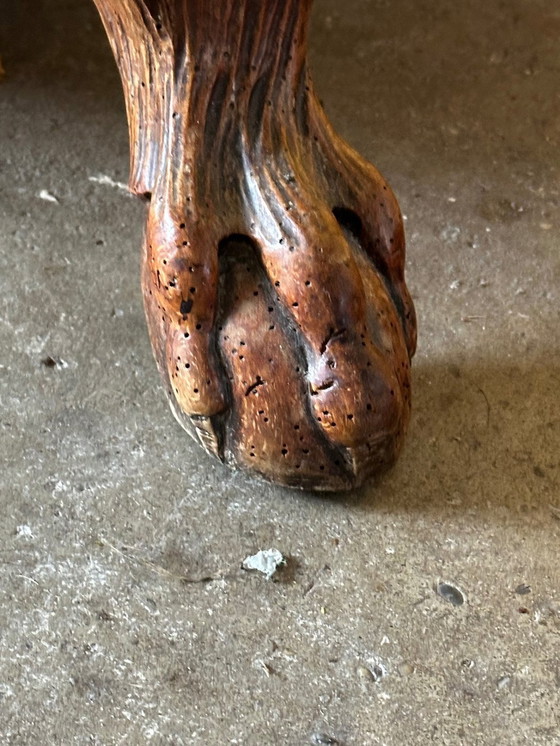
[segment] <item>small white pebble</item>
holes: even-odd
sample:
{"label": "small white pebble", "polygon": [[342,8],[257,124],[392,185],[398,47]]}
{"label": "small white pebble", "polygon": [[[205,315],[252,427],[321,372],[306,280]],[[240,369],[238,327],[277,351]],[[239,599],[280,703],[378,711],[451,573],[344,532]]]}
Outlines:
{"label": "small white pebble", "polygon": [[25,524],[16,526],[16,536],[23,538],[27,538],[29,539],[34,538],[31,527]]}
{"label": "small white pebble", "polygon": [[257,571],[265,575],[269,581],[281,565],[285,564],[286,560],[279,550],[272,548],[273,549],[262,550],[253,555],[246,557],[243,561],[242,567],[246,570],[252,570]]}
{"label": "small white pebble", "polygon": [[58,198],[46,190],[44,189],[39,192],[38,197],[43,200],[58,204],[59,202]]}
{"label": "small white pebble", "polygon": [[497,687],[500,691],[501,690],[511,685],[512,680],[511,676],[506,675],[501,677],[500,677],[497,682]]}

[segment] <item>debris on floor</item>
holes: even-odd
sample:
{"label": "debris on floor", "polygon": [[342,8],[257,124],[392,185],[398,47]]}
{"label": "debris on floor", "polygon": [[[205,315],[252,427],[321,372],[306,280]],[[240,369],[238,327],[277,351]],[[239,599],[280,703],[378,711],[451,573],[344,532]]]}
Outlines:
{"label": "debris on floor", "polygon": [[43,189],[39,192],[38,197],[42,200],[58,204],[59,202],[58,198],[47,190]]}
{"label": "debris on floor", "polygon": [[88,177],[88,181],[102,185],[110,186],[125,192],[129,194],[128,186],[121,182],[113,180],[110,176],[103,174],[100,174]]}
{"label": "debris on floor", "polygon": [[465,597],[462,591],[458,588],[448,583],[441,582],[437,584],[436,591],[439,596],[450,603],[454,606],[462,606],[465,602]]}
{"label": "debris on floor", "polygon": [[27,524],[17,525],[15,533],[17,537],[29,539],[35,538],[34,537],[32,530]]}
{"label": "debris on floor", "polygon": [[265,575],[267,580],[271,580],[279,567],[283,566],[286,562],[285,558],[279,550],[272,548],[265,550],[261,550],[254,555],[249,556],[245,558],[242,565],[243,569],[250,571],[256,571]]}
{"label": "debris on floor", "polygon": [[41,360],[42,365],[48,368],[65,369],[69,367],[67,362],[61,358],[55,358],[49,355]]}
{"label": "debris on floor", "polygon": [[508,675],[504,675],[499,678],[496,685],[498,690],[502,690],[502,689],[510,687],[512,682],[512,677]]}

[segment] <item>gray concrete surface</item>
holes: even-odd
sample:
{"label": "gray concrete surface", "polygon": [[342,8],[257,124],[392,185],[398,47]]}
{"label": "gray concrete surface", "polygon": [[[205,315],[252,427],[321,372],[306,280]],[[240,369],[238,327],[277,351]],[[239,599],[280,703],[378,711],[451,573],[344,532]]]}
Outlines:
{"label": "gray concrete surface", "polygon": [[[414,416],[405,452],[394,471],[358,494],[330,500],[276,489],[228,471],[204,456],[178,428],[165,402],[148,345],[137,281],[144,207],[101,178],[127,181],[127,139],[119,81],[93,5],[87,0],[1,0],[2,56],[7,75],[0,85],[0,532],[0,740],[2,744],[374,745],[560,745],[560,421],[559,240],[560,4],[546,0],[467,0],[461,4],[433,0],[318,0],[313,18],[312,57],[318,89],[337,128],[390,178],[407,218],[410,282],[420,319],[420,343],[414,371]],[[240,569],[245,556],[277,547],[290,561],[273,581]],[[442,581],[462,591],[464,604],[453,590],[439,596],[435,589]]]}

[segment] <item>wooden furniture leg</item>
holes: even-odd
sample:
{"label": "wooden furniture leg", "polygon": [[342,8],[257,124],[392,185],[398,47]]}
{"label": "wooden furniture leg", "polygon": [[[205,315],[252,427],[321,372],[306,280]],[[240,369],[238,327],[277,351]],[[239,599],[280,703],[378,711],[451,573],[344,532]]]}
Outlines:
{"label": "wooden furniture leg", "polygon": [[404,231],[396,199],[382,176],[334,133],[313,90],[305,55],[311,0],[95,0],[122,75],[129,123],[131,148],[130,189],[148,202],[142,280],[146,312],[153,350],[175,414],[185,429],[222,460],[290,486],[334,490],[351,488],[394,461],[400,449],[410,414],[410,362],[416,339],[414,308],[404,282]]}

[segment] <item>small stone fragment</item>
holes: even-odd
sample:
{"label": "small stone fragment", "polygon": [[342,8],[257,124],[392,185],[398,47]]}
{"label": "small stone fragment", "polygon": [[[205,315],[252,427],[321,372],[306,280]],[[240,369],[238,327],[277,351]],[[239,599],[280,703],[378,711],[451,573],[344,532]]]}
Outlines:
{"label": "small stone fragment", "polygon": [[56,196],[44,189],[39,192],[38,197],[43,200],[46,201],[59,204],[59,202],[58,198]]}
{"label": "small stone fragment", "polygon": [[284,565],[286,561],[281,552],[277,549],[271,548],[272,549],[262,550],[253,555],[246,557],[243,562],[242,566],[244,570],[256,571],[265,575],[268,581],[272,578],[280,566]]}
{"label": "small stone fragment", "polygon": [[530,593],[531,593],[531,586],[523,583],[521,584],[520,584],[516,587],[514,592],[519,595],[526,595]]}
{"label": "small stone fragment", "polygon": [[23,538],[30,539],[34,538],[32,530],[28,525],[24,524],[16,526],[16,536]]}
{"label": "small stone fragment", "polygon": [[512,677],[507,675],[504,675],[499,678],[497,682],[497,686],[498,690],[501,690],[505,688],[510,686],[512,681]]}

